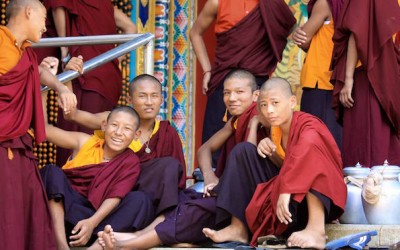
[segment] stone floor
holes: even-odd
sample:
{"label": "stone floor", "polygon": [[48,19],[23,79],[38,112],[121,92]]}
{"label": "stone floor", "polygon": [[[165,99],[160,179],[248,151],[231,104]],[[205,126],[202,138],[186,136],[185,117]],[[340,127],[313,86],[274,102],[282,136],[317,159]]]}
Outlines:
{"label": "stone floor", "polygon": [[[345,236],[351,234],[360,233],[360,232],[376,230],[379,234],[377,236],[373,236],[372,239],[368,245],[371,248],[375,248],[386,249],[390,246],[400,241],[400,225],[366,225],[344,224],[328,224],[326,227],[326,232],[328,236],[328,242]],[[160,247],[158,248],[152,248],[152,250],[166,250],[170,249],[177,250],[187,250],[191,248],[164,248]],[[87,248],[72,248],[72,250],[84,250]],[[216,249],[214,248],[195,248],[203,250]],[[393,249],[400,250],[400,245]]]}

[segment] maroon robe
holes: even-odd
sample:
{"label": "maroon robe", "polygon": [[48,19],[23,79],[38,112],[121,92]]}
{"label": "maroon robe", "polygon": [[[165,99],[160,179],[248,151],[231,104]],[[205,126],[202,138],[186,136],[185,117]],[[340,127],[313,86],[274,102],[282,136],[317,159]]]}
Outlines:
{"label": "maroon robe", "polygon": [[269,76],[275,69],[278,62],[282,57],[282,53],[285,48],[287,42],[287,38],[296,22],[296,20],[286,3],[282,0],[260,0],[259,5],[252,10],[248,15],[227,31],[216,34],[217,36],[217,43],[215,53],[215,62],[212,68],[208,94],[212,94],[218,86],[223,83],[224,78],[232,69],[239,68],[247,70],[258,77],[262,77]]}
{"label": "maroon robe", "polygon": [[[58,7],[64,7],[66,11],[66,36],[81,36],[104,35],[116,34],[117,30],[114,17],[114,8],[110,0],[106,0],[44,0],[43,3],[48,10],[49,16],[52,10]],[[73,83],[80,84],[83,90],[93,91],[98,93],[116,106],[122,90],[122,78],[117,58],[113,61],[105,64],[81,76]],[[113,44],[106,45],[84,46],[73,46],[69,47],[69,51],[72,56],[82,55],[85,61],[86,61],[107,51],[114,48]],[[53,20],[50,16],[47,20]],[[93,103],[97,100],[91,100]]]}
{"label": "maroon robe", "polygon": [[44,120],[42,107],[40,87],[40,81],[38,67],[36,63],[36,57],[31,48],[26,48],[18,64],[11,70],[5,74],[0,76],[0,116],[4,122],[0,122],[0,142],[20,137],[20,136],[25,135],[32,124],[35,131],[35,139],[37,143],[39,143],[45,140]]}
{"label": "maroon robe", "polygon": [[218,159],[217,165],[215,173],[217,177],[221,177],[224,171],[226,162],[229,155],[234,146],[241,142],[246,141],[248,136],[249,131],[248,126],[251,120],[254,116],[258,114],[257,108],[257,104],[255,101],[245,112],[238,117],[233,117],[231,127],[234,128],[234,124],[237,120],[236,130],[235,128],[234,132],[228,139],[221,150],[221,153]]}
{"label": "maroon robe", "polygon": [[38,143],[45,139],[44,122],[41,101],[39,74],[35,55],[30,48],[26,48],[18,64],[8,72],[0,76],[0,116],[2,120],[0,124],[0,195],[1,199],[0,208],[0,236],[2,249],[28,249],[39,250],[56,248],[54,235],[50,213],[47,203],[47,198],[37,168],[37,160],[33,153],[33,138],[26,133],[32,124],[35,129],[35,138]]}
{"label": "maroon robe", "polygon": [[286,193],[290,193],[293,200],[300,203],[311,189],[324,195],[330,199],[335,206],[333,212],[338,218],[344,210],[347,195],[346,186],[343,180],[342,169],[342,164],[339,150],[331,134],[323,122],[311,115],[301,112],[294,112],[291,125],[285,158],[279,174],[268,182],[258,185],[255,193],[246,210],[246,219],[251,232],[253,233],[252,244],[256,243],[259,236],[272,234],[275,235],[280,235],[286,230],[287,225],[280,223],[276,216],[277,204],[279,194]]}
{"label": "maroon robe", "polygon": [[126,194],[132,190],[139,176],[140,172],[139,160],[133,151],[128,149],[108,162],[63,170],[70,182],[73,189],[88,199],[95,209],[97,210],[105,199],[118,197],[122,199]]}
{"label": "maroon robe", "polygon": [[169,121],[160,121],[160,126],[157,132],[151,138],[148,146],[151,150],[150,154],[145,152],[146,144],[136,153],[139,158],[141,163],[143,163],[156,158],[166,157],[169,156],[174,158],[180,162],[182,166],[183,170],[182,175],[180,178],[179,185],[180,188],[186,188],[186,167],[185,160],[182,149],[182,144],[178,134],[174,128],[170,125]]}
{"label": "maroon robe", "polygon": [[[345,165],[354,165],[358,162],[369,167],[382,163],[386,159],[393,164],[400,164],[400,140],[395,136],[400,137],[400,89],[398,85],[400,81],[400,62],[398,61],[399,53],[396,49],[391,36],[400,30],[400,14],[398,2],[394,0],[390,0],[382,2],[373,0],[350,0],[344,4],[333,39],[335,45],[333,53],[332,64],[333,72],[331,81],[334,85],[334,100],[333,104],[336,109],[339,121],[343,123],[343,159]],[[356,69],[354,75],[354,82],[352,95],[355,102],[351,109],[344,109],[339,100],[339,95],[344,85],[348,42],[351,33],[354,34],[359,59],[363,65]]]}

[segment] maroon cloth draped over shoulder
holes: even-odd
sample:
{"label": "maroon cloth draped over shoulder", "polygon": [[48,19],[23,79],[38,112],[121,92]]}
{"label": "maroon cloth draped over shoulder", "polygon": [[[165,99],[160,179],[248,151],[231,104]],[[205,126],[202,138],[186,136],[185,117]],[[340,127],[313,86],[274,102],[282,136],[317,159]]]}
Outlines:
{"label": "maroon cloth draped over shoulder", "polygon": [[241,68],[247,70],[256,76],[261,77],[269,76],[275,69],[278,62],[282,57],[282,53],[285,48],[287,42],[287,38],[296,22],[296,20],[284,0],[260,0],[259,5],[233,27],[227,31],[216,34],[217,38],[217,43],[215,53],[215,61],[211,71],[211,78],[210,80],[208,94],[212,94],[219,84],[222,84],[223,80],[230,70],[237,68]]}
{"label": "maroon cloth draped over shoulder", "polygon": [[251,201],[246,210],[246,218],[249,227],[253,234],[252,244],[256,243],[259,236],[271,234],[276,235],[280,235],[286,230],[287,226],[278,220],[276,214],[276,209],[279,194],[284,193],[288,193],[292,194],[291,198],[298,202],[302,201],[307,193],[312,189],[326,196],[331,199],[336,208],[338,215],[343,214],[347,196],[346,186],[343,180],[342,169],[342,164],[340,152],[333,137],[325,125],[318,118],[303,112],[294,112],[289,135],[285,158],[279,174],[268,182],[258,185]]}
{"label": "maroon cloth draped over shoulder", "polygon": [[337,111],[339,122],[342,118],[343,107],[339,100],[340,90],[344,87],[347,52],[347,47],[349,38],[352,32],[356,41],[358,56],[362,63],[362,66],[367,73],[369,81],[380,104],[395,131],[398,136],[400,136],[400,72],[400,64],[395,46],[392,39],[393,35],[400,30],[400,12],[397,0],[377,1],[379,0],[351,0],[344,3],[335,33],[333,37],[334,47],[331,67],[333,70],[331,81],[334,86],[334,102],[333,104]]}
{"label": "maroon cloth draped over shoulder", "polygon": [[5,74],[0,75],[0,116],[2,120],[0,123],[0,142],[16,138],[26,134],[30,127],[33,126],[35,133],[35,141],[39,143],[45,140],[44,117],[42,107],[40,87],[40,79],[36,57],[31,48],[27,47],[24,52],[18,64],[11,70]]}
{"label": "maroon cloth draped over shoulder", "polygon": [[140,170],[139,159],[132,150],[128,149],[117,156],[110,161],[99,164],[95,164],[76,168],[63,170],[71,184],[72,188],[88,199],[95,209],[97,210],[105,199],[118,197],[119,198],[124,198],[126,194],[132,190],[140,174]]}
{"label": "maroon cloth draped over shoulder", "polygon": [[136,153],[139,158],[141,163],[157,158],[169,156],[174,158],[181,163],[183,172],[181,178],[179,182],[179,188],[186,188],[186,168],[185,159],[183,154],[182,145],[180,138],[175,129],[170,125],[169,121],[160,121],[160,125],[157,133],[152,136],[148,145],[151,150],[150,154],[145,152],[146,144]]}
{"label": "maroon cloth draped over shoulder", "polygon": [[249,131],[248,126],[251,120],[254,116],[258,114],[257,108],[257,104],[255,101],[243,114],[238,117],[233,117],[231,127],[234,128],[234,123],[237,121],[236,129],[232,135],[228,139],[225,143],[223,147],[219,156],[215,173],[217,177],[222,176],[228,156],[235,145],[239,143],[247,140],[248,135]]}
{"label": "maroon cloth draped over shoulder", "polygon": [[[66,36],[81,36],[104,35],[117,34],[117,29],[114,17],[114,7],[111,1],[107,0],[44,0],[43,3],[47,9],[49,16],[47,24],[49,30],[46,34],[46,37],[57,36],[52,18],[51,11],[58,7],[64,7],[66,11]],[[97,92],[116,105],[121,94],[122,86],[122,76],[119,67],[119,63],[116,58],[114,61],[107,63],[80,76],[77,80],[83,89]],[[83,46],[73,46],[69,47],[69,51],[72,56],[82,55],[85,61],[89,60],[115,47],[113,44],[107,44],[105,45]]]}

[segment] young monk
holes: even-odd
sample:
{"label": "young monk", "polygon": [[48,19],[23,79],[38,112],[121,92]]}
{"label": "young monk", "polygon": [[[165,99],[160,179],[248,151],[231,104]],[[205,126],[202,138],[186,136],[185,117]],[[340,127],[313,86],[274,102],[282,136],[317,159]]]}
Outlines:
{"label": "young monk", "polygon": [[[224,126],[199,148],[197,155],[199,160],[199,166],[204,177],[204,190],[205,194],[215,186],[218,184],[218,179],[222,174],[224,170],[227,157],[234,146],[241,141],[245,141],[248,135],[248,125],[251,120],[257,113],[256,106],[256,102],[258,95],[257,84],[254,76],[249,71],[238,69],[230,72],[226,77],[224,83],[223,96],[223,100],[230,114],[233,116]],[[212,168],[212,153],[220,149],[222,148],[221,154],[218,160],[215,173]]]}
{"label": "young monk", "polygon": [[[201,244],[209,240],[201,232],[204,227],[214,227],[215,221],[215,198],[201,198],[202,194],[195,194],[188,192],[181,192],[181,197],[184,196],[176,209],[159,217],[146,229],[134,234],[129,235],[118,233],[113,233],[112,228],[106,227],[103,233],[100,233],[99,243],[111,249],[115,244],[111,241],[111,237],[116,239],[115,246],[130,249],[146,249],[157,246],[161,244],[170,245],[181,243]],[[250,119],[256,115],[255,103],[257,99],[258,93],[256,82],[254,76],[247,71],[239,69],[231,72],[227,77],[224,83],[224,101],[228,110],[233,116],[228,122],[226,126],[213,136],[209,140],[199,151],[199,158],[203,164],[203,166],[208,165],[211,171],[211,157],[212,151],[224,146],[228,154],[235,143],[245,140]],[[101,249],[100,245],[94,245],[92,249]],[[205,190],[205,194],[209,195],[209,190]]]}
{"label": "young monk", "polygon": [[[151,196],[156,207],[156,213],[160,214],[166,210],[175,206],[178,204],[178,189],[183,189],[186,185],[186,167],[180,138],[176,131],[168,121],[161,121],[156,119],[163,101],[161,83],[154,77],[150,75],[144,74],[134,78],[130,84],[129,93],[127,100],[137,112],[140,118],[139,137],[133,140],[129,147],[136,153],[140,160],[141,173],[135,189],[144,191]],[[106,118],[110,111],[94,114],[80,110],[75,111],[70,113],[67,118],[91,129],[99,129],[102,123]],[[101,131],[94,132],[101,137]]]}
{"label": "young monk", "polygon": [[[40,93],[40,82],[58,91],[59,103],[66,113],[76,106],[76,97],[46,69],[37,66],[36,55],[30,47],[31,43],[37,43],[45,29],[46,11],[43,5],[37,0],[11,0],[8,4],[6,10],[7,26],[0,26],[0,116],[2,120],[0,127],[0,195],[2,201],[0,205],[0,230],[1,248],[6,249],[55,249],[55,244],[46,196],[39,175],[37,167],[37,159],[33,153],[33,139],[37,144],[45,140],[45,132]],[[34,133],[29,129],[34,127]]]}
{"label": "young monk", "polygon": [[[46,136],[48,141],[62,147],[73,149],[73,153],[68,161],[61,169],[53,165],[49,165],[40,170],[49,200],[49,204],[55,230],[58,249],[69,249],[69,246],[83,246],[89,241],[91,237],[107,224],[111,224],[120,231],[131,231],[143,228],[149,224],[153,218],[153,208],[150,198],[140,191],[130,192],[135,184],[140,172],[139,159],[128,147],[132,140],[138,136],[139,118],[136,112],[131,107],[120,107],[113,110],[103,124],[104,139],[79,132],[66,131],[46,124]],[[73,226],[71,234],[67,242],[65,226]]]}
{"label": "young monk", "polygon": [[325,228],[325,222],[338,218],[343,212],[346,200],[346,187],[343,181],[342,170],[342,164],[339,150],[331,134],[322,121],[315,117],[306,113],[292,111],[296,104],[296,97],[292,94],[290,85],[286,80],[279,78],[274,78],[267,81],[261,88],[259,100],[260,116],[265,117],[271,125],[271,136],[273,140],[266,138],[259,143],[257,149],[259,155],[264,158],[279,155],[284,160],[278,175],[267,182],[258,185],[255,193],[246,210],[246,218],[253,237],[251,243],[256,245],[258,236],[269,235],[290,235],[287,241],[289,247],[294,246],[304,248],[324,249],[326,243]]}

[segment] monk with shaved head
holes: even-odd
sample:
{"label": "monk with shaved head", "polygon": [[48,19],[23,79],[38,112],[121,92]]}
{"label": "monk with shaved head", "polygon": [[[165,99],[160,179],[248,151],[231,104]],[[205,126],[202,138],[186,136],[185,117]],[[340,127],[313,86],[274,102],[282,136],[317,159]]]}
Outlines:
{"label": "monk with shaved head", "polygon": [[281,163],[279,174],[267,182],[258,185],[251,201],[246,210],[246,217],[248,225],[253,235],[251,243],[256,245],[258,236],[273,235],[287,237],[287,245],[305,248],[323,249],[326,243],[325,228],[325,223],[338,218],[343,212],[346,199],[346,190],[342,174],[342,162],[339,150],[332,135],[322,121],[307,113],[293,111],[297,101],[291,90],[290,84],[286,80],[279,78],[271,78],[261,88],[258,103],[260,116],[265,118],[271,124],[271,138],[266,138],[258,144],[257,151],[261,158],[269,158],[274,161],[281,159]]}
{"label": "monk with shaved head", "polygon": [[2,200],[0,207],[0,236],[2,249],[55,249],[54,236],[46,197],[37,167],[37,160],[33,152],[33,140],[39,143],[45,140],[44,120],[41,101],[40,84],[44,84],[58,91],[60,105],[67,113],[76,106],[76,98],[74,94],[44,67],[38,67],[35,54],[30,47],[31,43],[38,42],[45,31],[46,9],[38,0],[11,0],[6,9],[6,16],[8,20],[7,26],[0,26],[0,116],[3,120],[0,124],[0,196]]}

